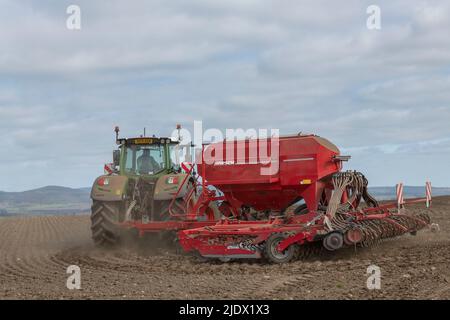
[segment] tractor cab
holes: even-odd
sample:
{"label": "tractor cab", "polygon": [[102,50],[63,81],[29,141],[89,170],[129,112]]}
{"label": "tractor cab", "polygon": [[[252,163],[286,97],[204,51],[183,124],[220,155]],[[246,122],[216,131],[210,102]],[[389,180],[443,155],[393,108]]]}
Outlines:
{"label": "tractor cab", "polygon": [[178,141],[173,141],[169,138],[143,137],[138,138],[118,139],[119,149],[114,151],[113,157],[116,170],[121,175],[131,177],[153,177],[171,173],[175,173],[180,171],[178,156]]}
{"label": "tractor cab", "polygon": [[[180,157],[189,162],[191,153],[190,146],[185,148],[179,145],[181,125],[177,125],[179,139],[174,139],[162,137],[148,137],[144,135],[137,138],[119,138],[119,127],[115,128],[117,149],[113,151],[113,167],[105,166],[106,174],[99,177],[94,181],[91,192],[92,205],[91,222],[92,238],[97,245],[114,245],[121,241],[121,231],[132,229],[144,233],[143,228],[149,232],[158,232],[162,231],[173,232],[189,225],[198,227],[215,224],[220,217],[217,207],[209,203],[197,201],[197,189],[196,174],[192,165],[188,170],[185,165],[182,172],[180,164]],[[198,215],[187,215],[192,211],[203,213]]]}

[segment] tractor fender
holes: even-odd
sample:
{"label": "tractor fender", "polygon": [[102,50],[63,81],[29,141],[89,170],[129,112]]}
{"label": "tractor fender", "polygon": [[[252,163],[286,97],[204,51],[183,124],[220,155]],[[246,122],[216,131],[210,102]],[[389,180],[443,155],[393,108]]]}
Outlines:
{"label": "tractor fender", "polygon": [[95,200],[104,201],[119,201],[123,200],[125,195],[126,195],[126,191],[128,180],[127,176],[113,175],[102,175],[96,179],[92,187],[91,192],[91,199]]}
{"label": "tractor fender", "polygon": [[[169,174],[163,175],[159,177],[156,183],[154,193],[154,200],[171,200],[178,190],[184,179],[186,178],[187,174],[183,173],[179,173],[177,174]],[[186,193],[189,186],[189,176],[185,182],[177,197],[178,198],[184,197]]]}

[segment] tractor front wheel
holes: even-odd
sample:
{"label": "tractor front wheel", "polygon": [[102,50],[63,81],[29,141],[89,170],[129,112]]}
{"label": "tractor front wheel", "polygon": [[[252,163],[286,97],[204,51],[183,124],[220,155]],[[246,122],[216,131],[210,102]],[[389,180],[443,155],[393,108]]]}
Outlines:
{"label": "tractor front wheel", "polygon": [[120,202],[112,202],[94,201],[92,206],[91,219],[91,226],[92,236],[94,243],[98,246],[112,246],[117,245],[120,239],[119,233],[119,229],[117,225],[119,221],[120,211],[121,207]]}
{"label": "tractor front wheel", "polygon": [[280,233],[274,233],[267,239],[265,243],[264,256],[267,260],[271,262],[280,264],[289,262],[292,260],[297,258],[299,253],[299,246],[296,244],[292,244],[286,248],[283,252],[278,252],[277,248],[280,243],[287,238],[287,235]]}

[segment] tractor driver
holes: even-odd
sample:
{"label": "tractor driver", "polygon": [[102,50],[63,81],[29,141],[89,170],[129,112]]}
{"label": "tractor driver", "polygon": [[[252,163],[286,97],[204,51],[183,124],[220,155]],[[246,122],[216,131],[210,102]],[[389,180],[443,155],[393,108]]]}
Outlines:
{"label": "tractor driver", "polygon": [[141,174],[147,174],[159,171],[160,170],[160,166],[159,165],[150,154],[150,150],[149,149],[145,149],[144,148],[143,153],[139,158],[138,156],[137,162],[138,172]]}

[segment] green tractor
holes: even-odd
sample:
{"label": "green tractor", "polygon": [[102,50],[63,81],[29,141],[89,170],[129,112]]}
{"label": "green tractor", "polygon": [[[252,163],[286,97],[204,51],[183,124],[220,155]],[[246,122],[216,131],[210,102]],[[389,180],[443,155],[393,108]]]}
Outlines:
{"label": "green tractor", "polygon": [[[179,141],[175,141],[170,138],[141,136],[137,138],[119,138],[119,128],[115,127],[117,148],[113,153],[113,163],[109,168],[110,172],[97,178],[94,183],[91,192],[92,204],[91,223],[92,237],[96,245],[103,246],[111,246],[120,242],[121,235],[127,228],[122,227],[128,222],[143,225],[153,222],[169,222],[173,216],[182,216],[185,211],[189,201],[194,201],[196,192],[195,174],[183,172],[178,161]],[[215,220],[219,217],[215,215],[211,220]]]}

